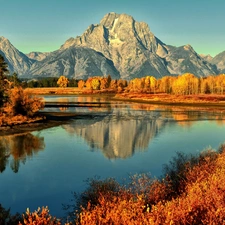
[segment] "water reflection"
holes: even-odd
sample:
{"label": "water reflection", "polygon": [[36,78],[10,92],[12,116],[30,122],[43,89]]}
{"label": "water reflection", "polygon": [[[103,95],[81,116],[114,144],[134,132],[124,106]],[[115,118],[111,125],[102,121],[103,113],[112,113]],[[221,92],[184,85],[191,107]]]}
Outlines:
{"label": "water reflection", "polygon": [[70,133],[74,133],[84,138],[89,144],[92,149],[99,148],[107,158],[112,159],[121,158],[125,158],[129,157],[133,155],[135,151],[142,151],[146,150],[151,139],[155,137],[158,133],[160,129],[164,126],[167,121],[160,119],[160,114],[156,112],[147,113],[143,111],[135,112],[128,109],[118,110],[119,109],[114,109],[112,114],[110,114],[100,119],[96,118],[87,125],[85,121],[79,120],[67,125],[62,126]]}
{"label": "water reflection", "polygon": [[83,96],[75,96],[77,97],[71,96],[54,96],[50,97],[45,95],[44,99],[45,103],[45,108],[41,111],[54,112],[65,112],[63,113],[71,112],[82,113],[103,112],[107,111],[107,112],[111,111],[111,107],[112,103],[110,101],[110,97],[103,97]]}
{"label": "water reflection", "polygon": [[215,110],[210,111],[206,108],[176,107],[162,106],[142,104],[132,104],[124,108],[120,105],[113,108],[109,114],[102,116],[97,116],[90,120],[85,119],[77,120],[69,124],[63,126],[64,129],[71,134],[75,134],[82,137],[90,146],[91,150],[100,149],[106,158],[111,159],[123,158],[124,159],[132,156],[136,151],[144,151],[148,149],[149,144],[160,132],[164,130],[167,125],[177,124],[183,127],[191,127],[196,121],[205,120],[215,120],[222,125],[225,120],[225,110]]}
{"label": "water reflection", "polygon": [[31,157],[39,151],[44,149],[45,146],[44,141],[44,137],[39,137],[38,135],[36,136],[30,133],[25,133],[27,134],[12,135],[0,137],[0,170],[1,174],[5,170],[7,165],[10,164],[11,169],[16,173],[19,171],[20,164],[21,162],[25,165],[26,159]]}

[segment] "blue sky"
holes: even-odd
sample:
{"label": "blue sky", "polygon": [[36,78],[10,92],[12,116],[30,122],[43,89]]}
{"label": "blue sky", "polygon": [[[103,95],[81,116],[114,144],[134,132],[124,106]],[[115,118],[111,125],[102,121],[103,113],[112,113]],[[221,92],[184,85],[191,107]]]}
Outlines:
{"label": "blue sky", "polygon": [[149,26],[151,31],[163,42],[170,45],[179,46],[189,44],[199,53],[215,55],[225,50],[225,0],[128,0],[33,0],[0,0],[0,36],[7,37],[14,46],[24,53],[28,53],[32,51],[40,51],[44,52],[53,51],[57,49],[68,39],[82,34],[91,23],[95,24],[99,23],[103,16],[109,12],[124,13],[131,15],[136,20],[146,22]]}

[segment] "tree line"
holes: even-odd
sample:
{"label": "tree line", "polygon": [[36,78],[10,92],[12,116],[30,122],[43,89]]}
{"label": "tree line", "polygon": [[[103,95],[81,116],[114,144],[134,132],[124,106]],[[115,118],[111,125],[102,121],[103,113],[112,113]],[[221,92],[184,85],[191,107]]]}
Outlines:
{"label": "tree line", "polygon": [[4,89],[7,86],[11,85],[11,87],[20,86],[24,88],[47,87],[78,87],[79,89],[98,90],[103,90],[110,89],[116,92],[129,92],[152,93],[163,93],[179,95],[206,94],[225,94],[225,74],[214,75],[210,75],[206,77],[197,77],[193,74],[189,73],[185,73],[181,75],[175,76],[166,76],[157,79],[153,76],[147,76],[140,78],[135,78],[129,81],[121,79],[112,79],[110,75],[104,76],[98,76],[90,77],[85,80],[79,80],[72,78],[68,78],[63,75],[59,77],[46,77],[37,79],[27,80],[20,80],[15,72],[9,76],[7,65],[2,56],[0,58],[0,105],[2,104]]}
{"label": "tree line", "polygon": [[177,76],[167,76],[157,79],[152,76],[148,76],[141,78],[136,78],[130,81],[127,90],[132,92],[133,91],[142,92],[159,93],[163,93],[180,95],[211,94],[224,94],[225,90],[225,74],[220,74],[216,76],[211,75],[207,77],[197,77],[193,74],[189,73],[187,73]]}
{"label": "tree line", "polygon": [[94,77],[91,77],[86,80],[78,80],[78,86],[81,90],[85,88],[94,90],[113,89],[119,92],[123,91],[128,92],[153,93],[163,93],[179,95],[207,94],[225,94],[225,74],[220,74],[216,76],[211,75],[207,77],[197,77],[193,74],[189,73],[186,73],[181,75],[175,76],[165,76],[161,78],[157,79],[153,76],[148,76],[140,78],[135,78],[129,81],[120,79],[118,80],[112,80],[110,74],[106,77],[102,77],[98,76]]}

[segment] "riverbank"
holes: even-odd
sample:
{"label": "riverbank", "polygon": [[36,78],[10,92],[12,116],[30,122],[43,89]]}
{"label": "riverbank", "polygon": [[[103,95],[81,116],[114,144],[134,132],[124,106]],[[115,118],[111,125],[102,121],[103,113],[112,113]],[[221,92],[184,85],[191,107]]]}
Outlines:
{"label": "riverbank", "polygon": [[24,133],[41,130],[57,126],[64,124],[68,121],[76,117],[76,113],[62,113],[56,112],[58,113],[52,112],[48,112],[50,113],[44,112],[38,113],[39,116],[37,120],[33,119],[26,121],[22,123],[18,122],[17,124],[10,124],[6,126],[0,126],[0,136],[8,135],[13,134]]}
{"label": "riverbank", "polygon": [[81,95],[81,94],[85,95],[102,94],[116,94],[115,90],[111,89],[97,90],[93,90],[87,89],[85,88],[81,89],[77,87],[68,87],[64,88],[54,87],[50,87],[48,88],[26,88],[25,91],[30,94],[33,95]]}
{"label": "riverbank", "polygon": [[152,94],[146,93],[123,92],[117,93],[113,89],[107,90],[94,90],[82,89],[71,87],[63,88],[54,88],[26,88],[26,92],[33,95],[100,95],[111,94],[114,100],[124,100],[128,101],[148,103],[155,104],[180,105],[190,105],[205,106],[203,105],[210,106],[208,105],[215,106],[225,106],[225,95],[211,94],[187,95],[176,95],[161,93]]}
{"label": "riverbank", "polygon": [[160,94],[156,94],[136,93],[120,93],[115,95],[114,99],[119,100],[123,100],[137,102],[148,103],[155,104],[176,105],[181,105],[200,106],[220,106],[225,107],[225,95],[201,94],[203,95],[180,95]]}

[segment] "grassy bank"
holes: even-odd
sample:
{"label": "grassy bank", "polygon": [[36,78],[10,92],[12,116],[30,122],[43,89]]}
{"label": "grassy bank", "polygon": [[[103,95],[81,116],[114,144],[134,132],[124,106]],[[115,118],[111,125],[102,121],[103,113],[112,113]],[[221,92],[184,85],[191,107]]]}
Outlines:
{"label": "grassy bank", "polygon": [[202,106],[206,105],[217,106],[225,106],[225,95],[202,94],[200,95],[182,95],[162,94],[155,94],[135,93],[118,93],[120,94],[116,94],[115,99],[126,100],[137,102],[147,103],[160,104],[179,105],[183,104],[190,105],[195,105]]}

